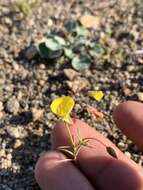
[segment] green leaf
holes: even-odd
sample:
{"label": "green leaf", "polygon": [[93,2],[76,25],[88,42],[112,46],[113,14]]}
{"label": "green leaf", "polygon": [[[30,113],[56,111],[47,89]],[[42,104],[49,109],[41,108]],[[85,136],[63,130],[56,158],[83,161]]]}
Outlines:
{"label": "green leaf", "polygon": [[90,55],[93,56],[97,56],[105,53],[105,50],[100,44],[92,43],[89,45],[91,48],[89,51]]}
{"label": "green leaf", "polygon": [[70,32],[70,33],[75,31],[77,26],[78,26],[78,23],[76,21],[70,20],[72,21],[69,21],[65,23],[65,27],[68,32]]}
{"label": "green leaf", "polygon": [[57,58],[61,56],[63,51],[61,50],[53,51],[49,50],[49,59],[53,59]]}
{"label": "green leaf", "polygon": [[64,48],[64,53],[67,58],[72,59],[74,56],[74,54],[72,50],[67,48]]}
{"label": "green leaf", "polygon": [[77,26],[76,29],[76,34],[79,36],[87,36],[89,32],[88,30],[81,26]]}
{"label": "green leaf", "polygon": [[38,47],[38,51],[41,57],[46,58],[48,58],[49,54],[49,49],[46,47],[45,42],[43,42],[39,44]]}
{"label": "green leaf", "polygon": [[60,57],[62,53],[62,50],[56,50],[54,51],[50,49],[46,46],[45,42],[43,42],[39,44],[38,49],[39,53],[42,58],[54,59]]}
{"label": "green leaf", "polygon": [[58,41],[53,38],[48,38],[45,40],[45,44],[48,49],[55,51],[62,49],[61,45],[57,42]]}
{"label": "green leaf", "polygon": [[55,36],[57,35],[53,36],[53,38],[57,41],[59,45],[64,46],[66,45],[66,43],[65,39],[59,36]]}
{"label": "green leaf", "polygon": [[72,66],[75,70],[80,71],[84,70],[89,69],[89,68],[91,64],[90,58],[87,56],[77,56],[73,58],[72,62]]}
{"label": "green leaf", "polygon": [[88,49],[86,48],[90,49],[89,48],[90,41],[86,38],[82,36],[83,37],[79,36],[81,37],[77,37],[74,44],[73,43],[73,48],[76,52],[76,50],[81,51],[81,49]]}
{"label": "green leaf", "polygon": [[86,38],[82,36],[83,37],[79,37],[78,39],[78,43],[81,44],[86,45],[84,46],[89,46],[91,42],[89,42],[91,41]]}

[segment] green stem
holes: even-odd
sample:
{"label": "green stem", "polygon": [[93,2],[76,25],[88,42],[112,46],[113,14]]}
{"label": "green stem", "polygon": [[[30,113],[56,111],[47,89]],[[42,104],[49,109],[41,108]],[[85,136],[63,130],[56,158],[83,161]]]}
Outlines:
{"label": "green stem", "polygon": [[72,135],[70,130],[69,125],[66,124],[66,125],[68,132],[70,141],[73,147],[75,147],[75,143]]}

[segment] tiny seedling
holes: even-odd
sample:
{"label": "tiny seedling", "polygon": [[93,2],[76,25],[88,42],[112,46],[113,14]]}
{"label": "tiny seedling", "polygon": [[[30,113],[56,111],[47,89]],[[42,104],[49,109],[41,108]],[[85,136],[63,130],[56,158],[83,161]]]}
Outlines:
{"label": "tiny seedling", "polygon": [[46,33],[42,41],[37,44],[37,49],[41,58],[47,59],[57,59],[61,57],[61,56],[68,61],[75,70],[80,71],[86,70],[90,68],[95,58],[100,57],[105,53],[104,48],[100,42],[99,42],[93,38],[91,38],[90,31],[80,24],[78,21],[74,20],[70,20],[66,22],[65,21],[64,27],[62,30],[62,34],[54,31]]}
{"label": "tiny seedling", "polygon": [[[113,148],[108,146],[98,139],[91,137],[87,138],[82,138],[80,134],[80,131],[77,127],[77,140],[76,142],[71,132],[71,130],[70,128],[73,123],[73,121],[70,115],[71,112],[74,107],[74,103],[75,105],[73,98],[69,96],[63,96],[58,98],[57,98],[52,102],[50,107],[53,113],[55,114],[63,120],[65,124],[68,134],[69,141],[67,146],[62,146],[58,147],[58,151],[59,150],[66,154],[66,155],[70,158],[65,160],[68,161],[76,161],[77,159],[77,157],[80,151],[83,147],[93,148],[97,148],[90,145],[90,140],[98,141],[98,142],[104,146],[106,150],[112,157],[117,159],[118,158],[116,152]],[[99,91],[100,92],[96,92],[98,96],[96,97],[97,96],[93,97],[96,99],[97,97],[97,102],[101,100],[103,96],[103,92]],[[102,97],[99,97],[100,96]]]}

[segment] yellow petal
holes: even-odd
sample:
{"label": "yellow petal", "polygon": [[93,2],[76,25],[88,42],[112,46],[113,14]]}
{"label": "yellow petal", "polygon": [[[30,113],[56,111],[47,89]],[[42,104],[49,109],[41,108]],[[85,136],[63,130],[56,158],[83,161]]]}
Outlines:
{"label": "yellow petal", "polygon": [[104,95],[105,94],[101,91],[90,91],[89,90],[88,95],[98,101],[101,101]]}
{"label": "yellow petal", "polygon": [[73,122],[71,117],[69,116],[71,115],[68,115],[64,117],[63,120],[67,123],[72,124]]}
{"label": "yellow petal", "polygon": [[74,101],[72,97],[68,96],[65,96],[57,98],[54,100],[53,101],[50,106],[52,112],[58,116],[64,119],[65,120],[69,120],[69,115],[72,110],[74,106]]}

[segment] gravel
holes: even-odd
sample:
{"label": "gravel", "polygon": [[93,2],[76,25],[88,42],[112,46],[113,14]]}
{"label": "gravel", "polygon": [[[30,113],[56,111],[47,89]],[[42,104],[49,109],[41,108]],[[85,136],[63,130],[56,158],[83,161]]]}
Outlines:
{"label": "gravel", "polygon": [[3,102],[0,102],[0,112],[4,109]]}
{"label": "gravel", "polygon": [[19,103],[15,97],[11,97],[6,103],[6,108],[5,108],[7,112],[14,114],[17,114],[19,110],[20,106]]}
{"label": "gravel", "polygon": [[[122,101],[127,100],[135,100],[142,101],[143,83],[142,70],[143,72],[143,58],[142,54],[136,56],[135,52],[142,49],[143,42],[142,1],[120,0],[115,3],[111,0],[107,2],[102,2],[91,0],[76,2],[69,11],[69,1],[43,0],[41,4],[36,5],[31,15],[25,16],[21,11],[15,10],[10,6],[0,4],[0,100],[0,189],[5,190],[38,190],[39,188],[34,179],[34,170],[35,164],[41,153],[51,148],[50,139],[50,133],[57,118],[50,112],[49,105],[52,99],[60,95],[71,95],[76,99],[75,113],[82,119],[94,127],[113,142],[129,157],[136,161],[139,165],[143,164],[142,155],[132,142],[116,128],[111,116],[114,108]],[[124,58],[119,54],[109,53],[107,57],[95,61],[90,69],[80,73],[73,71],[70,64],[66,63],[64,68],[62,58],[51,62],[39,58],[34,48],[34,44],[41,40],[44,34],[52,29],[61,31],[65,20],[73,19],[77,19],[84,14],[91,14],[93,13],[101,20],[101,24],[97,30],[91,30],[91,35],[109,45],[111,49],[117,47],[126,50],[126,57]],[[81,102],[89,104],[98,108],[101,112],[105,113],[106,117],[102,122],[96,123],[94,119],[87,114],[82,108]],[[97,104],[95,101],[86,96],[87,90],[98,90],[99,88],[105,92],[105,96],[102,102]],[[78,87],[84,86],[82,89],[75,89],[74,84]],[[84,85],[80,86],[81,80]]]}

